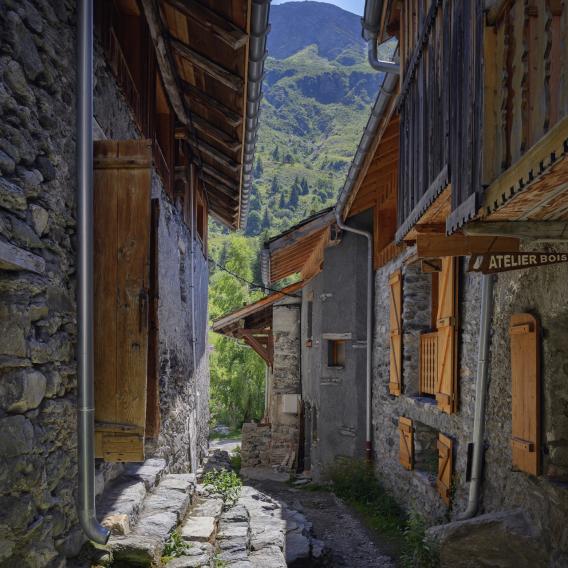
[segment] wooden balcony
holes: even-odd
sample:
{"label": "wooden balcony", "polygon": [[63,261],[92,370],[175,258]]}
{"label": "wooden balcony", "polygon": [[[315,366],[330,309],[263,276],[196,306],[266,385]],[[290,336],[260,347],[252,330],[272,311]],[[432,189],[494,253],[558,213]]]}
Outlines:
{"label": "wooden balcony", "polygon": [[419,379],[419,391],[421,395],[435,395],[436,391],[436,383],[438,371],[438,331],[420,334],[420,356]]}

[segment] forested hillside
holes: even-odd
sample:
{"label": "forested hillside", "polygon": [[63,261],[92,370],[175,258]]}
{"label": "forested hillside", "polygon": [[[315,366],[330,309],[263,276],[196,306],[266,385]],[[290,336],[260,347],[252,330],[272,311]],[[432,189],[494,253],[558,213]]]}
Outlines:
{"label": "forested hillside", "polygon": [[[258,297],[252,287],[218,268],[224,266],[248,281],[260,282],[258,255],[263,239],[286,229],[310,214],[334,203],[369,116],[382,76],[371,69],[366,60],[365,44],[361,38],[360,18],[333,5],[319,2],[290,2],[271,6],[271,32],[269,36],[259,134],[254,172],[255,178],[245,236],[229,235],[217,225],[212,224],[210,235],[211,274],[210,279],[210,314],[211,320]],[[213,422],[222,422],[236,429],[245,421],[261,418],[263,407],[264,364],[252,350],[231,340],[212,334],[213,352],[211,358],[211,406]]]}

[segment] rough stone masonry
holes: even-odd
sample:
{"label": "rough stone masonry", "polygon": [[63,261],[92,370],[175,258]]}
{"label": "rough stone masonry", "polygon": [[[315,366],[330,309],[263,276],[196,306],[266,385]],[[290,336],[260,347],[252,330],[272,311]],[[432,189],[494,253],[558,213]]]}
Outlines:
{"label": "rough stone masonry", "polygon": [[[0,545],[0,567],[65,566],[65,558],[76,554],[84,541],[75,513],[76,481],[76,405],[75,204],[75,3],[70,0],[1,0],[0,5],[0,245],[22,258],[27,270],[16,270],[3,264],[0,271]],[[160,386],[162,430],[154,452],[165,458],[171,471],[186,471],[194,467],[206,447],[208,384],[206,334],[200,332],[196,342],[197,361],[192,361],[189,299],[191,235],[174,206],[168,201],[156,176],[152,193],[162,201],[159,250],[177,251],[160,268],[161,293],[159,311],[164,321],[160,333]],[[124,140],[140,136],[128,107],[102,56],[102,51],[96,45],[95,66],[95,136]],[[204,255],[196,246],[196,328],[204,331],[206,324],[207,265]],[[120,472],[121,468],[100,465],[97,474],[97,489],[100,494],[106,482]]]}

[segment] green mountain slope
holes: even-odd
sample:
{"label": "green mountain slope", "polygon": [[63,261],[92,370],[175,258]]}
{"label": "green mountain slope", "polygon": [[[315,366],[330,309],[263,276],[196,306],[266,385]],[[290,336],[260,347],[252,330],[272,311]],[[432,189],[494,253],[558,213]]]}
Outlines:
{"label": "green mountain slope", "polygon": [[333,203],[342,184],[364,128],[382,76],[371,69],[366,60],[365,45],[360,36],[360,21],[358,16],[329,4],[318,2],[291,2],[271,7],[271,32],[268,43],[269,56],[267,60],[255,170],[255,180],[246,233],[251,236],[267,232],[273,234],[282,231],[311,213]]}

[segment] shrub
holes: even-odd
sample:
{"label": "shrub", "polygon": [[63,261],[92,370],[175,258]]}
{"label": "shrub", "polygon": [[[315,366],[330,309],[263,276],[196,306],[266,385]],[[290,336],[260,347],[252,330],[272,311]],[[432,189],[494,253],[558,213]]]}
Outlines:
{"label": "shrub", "polygon": [[221,470],[212,470],[205,474],[203,481],[205,486],[213,492],[220,495],[226,508],[232,507],[237,501],[240,495],[242,484],[241,480],[237,474],[233,471]]}
{"label": "shrub", "polygon": [[437,545],[426,538],[425,532],[427,527],[424,519],[415,512],[411,512],[407,520],[403,533],[404,542],[401,557],[401,566],[404,568],[434,568],[439,566]]}

